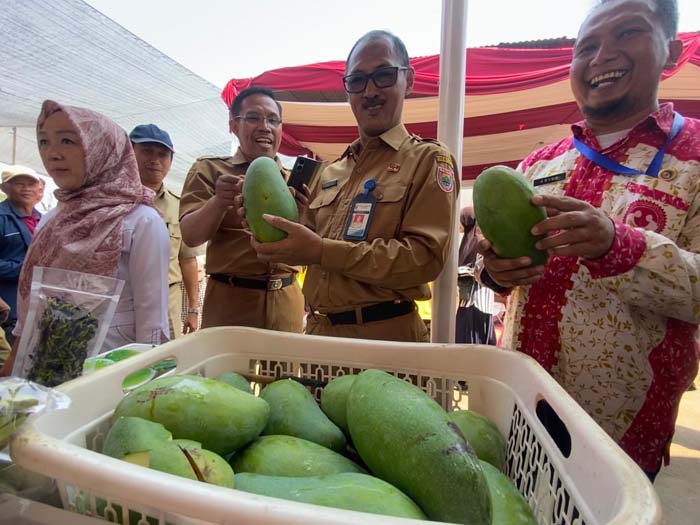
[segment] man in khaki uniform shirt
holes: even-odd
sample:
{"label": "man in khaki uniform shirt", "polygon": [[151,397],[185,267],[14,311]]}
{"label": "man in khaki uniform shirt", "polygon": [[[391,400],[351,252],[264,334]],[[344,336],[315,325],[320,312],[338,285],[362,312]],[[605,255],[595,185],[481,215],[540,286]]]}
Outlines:
{"label": "man in khaki uniform shirt", "polygon": [[[174,149],[169,134],[152,124],[138,126],[131,131],[130,136],[139,168],[142,183],[156,192],[154,204],[163,217],[168,230],[170,241],[168,313],[171,339],[196,330],[199,323],[199,287],[196,256],[204,252],[202,248],[191,248],[182,242],[179,220],[179,196],[164,187],[163,181],[170,169]],[[186,324],[183,331],[182,320],[182,296],[181,287],[184,283],[188,303]]]}
{"label": "man in khaki uniform shirt", "polygon": [[206,271],[210,276],[205,294],[202,327],[237,325],[300,333],[303,329],[304,299],[295,277],[298,269],[289,265],[263,262],[258,259],[233,205],[233,199],[240,189],[247,168],[254,159],[263,156],[275,159],[280,167],[280,176],[286,179],[288,175],[276,157],[281,140],[281,108],[268,89],[253,87],[238,94],[231,107],[230,116],[231,128],[241,143],[234,157],[205,157],[198,159],[192,167],[186,179],[180,204],[180,215],[184,241],[189,244],[197,244],[208,241]]}
{"label": "man in khaki uniform shirt", "polygon": [[449,253],[459,185],[455,177],[454,161],[449,152],[437,142],[410,135],[401,123],[403,100],[412,88],[414,76],[405,47],[398,37],[383,31],[373,31],[364,36],[355,44],[348,58],[344,85],[359,128],[360,138],[349,146],[341,158],[328,166],[314,183],[309,206],[305,214],[306,227],[278,217],[269,217],[268,222],[290,233],[287,238],[274,244],[251,242],[262,260],[310,265],[304,284],[304,294],[313,313],[309,316],[306,332],[310,334],[401,341],[429,341],[427,330],[416,309],[415,301],[430,299],[428,283],[438,276]]}

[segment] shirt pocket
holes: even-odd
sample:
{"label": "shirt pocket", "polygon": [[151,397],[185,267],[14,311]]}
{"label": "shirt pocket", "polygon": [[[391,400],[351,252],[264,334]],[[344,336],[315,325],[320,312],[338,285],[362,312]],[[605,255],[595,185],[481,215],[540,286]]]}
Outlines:
{"label": "shirt pocket", "polygon": [[373,193],[377,201],[369,231],[368,240],[379,238],[395,238],[399,233],[402,223],[405,207],[405,203],[409,185],[403,181],[395,181],[385,185],[381,183]]}
{"label": "shirt pocket", "polygon": [[309,205],[309,209],[316,210],[331,205],[335,200],[339,194],[341,189],[341,185],[337,185],[333,187],[321,191],[316,197]]}
{"label": "shirt pocket", "polygon": [[338,238],[339,233],[343,225],[344,218],[347,214],[347,208],[350,200],[346,197],[339,197],[343,186],[339,184],[333,187],[323,190],[315,197],[309,205],[310,216],[313,217],[313,223],[317,234],[323,237],[334,238]]}
{"label": "shirt pocket", "polygon": [[6,253],[10,253],[17,252],[17,255],[19,255],[27,250],[27,247],[22,236],[21,232],[17,231],[9,231],[0,239],[3,249]]}

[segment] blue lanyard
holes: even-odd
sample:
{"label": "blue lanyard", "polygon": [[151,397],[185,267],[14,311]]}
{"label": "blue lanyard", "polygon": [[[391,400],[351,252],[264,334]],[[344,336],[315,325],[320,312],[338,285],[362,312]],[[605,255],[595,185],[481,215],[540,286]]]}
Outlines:
{"label": "blue lanyard", "polygon": [[671,130],[665,142],[653,159],[645,173],[625,166],[594,150],[576,138],[573,139],[575,148],[586,158],[603,168],[616,174],[633,176],[643,174],[656,178],[663,162],[663,158],[669,145],[676,137],[681,130],[684,124],[684,117],[675,111]]}

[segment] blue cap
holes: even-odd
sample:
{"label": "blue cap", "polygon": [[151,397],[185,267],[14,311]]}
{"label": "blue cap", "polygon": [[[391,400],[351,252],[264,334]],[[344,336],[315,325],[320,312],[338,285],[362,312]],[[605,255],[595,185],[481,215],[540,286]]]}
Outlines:
{"label": "blue cap", "polygon": [[135,127],[129,135],[131,142],[136,143],[149,143],[149,142],[162,144],[164,146],[174,153],[174,149],[172,141],[168,133],[157,126],[153,124],[143,124]]}

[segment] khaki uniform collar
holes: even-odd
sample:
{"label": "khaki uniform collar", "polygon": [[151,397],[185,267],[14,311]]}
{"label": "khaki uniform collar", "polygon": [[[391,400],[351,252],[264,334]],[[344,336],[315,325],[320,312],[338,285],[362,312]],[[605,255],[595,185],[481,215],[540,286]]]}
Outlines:
{"label": "khaki uniform collar", "polygon": [[[235,165],[242,165],[250,163],[239,147],[236,152],[231,159],[231,163]],[[277,154],[274,159],[280,169],[283,170],[284,168]]]}
{"label": "khaki uniform collar", "polygon": [[165,185],[162,183],[160,187],[156,192],[156,199],[160,199],[164,197],[165,193]]}
{"label": "khaki uniform collar", "polygon": [[[377,137],[372,138],[367,145],[374,143],[376,141],[381,141],[383,142],[396,151],[398,151],[403,143],[410,135],[403,124],[399,123],[398,125],[386,131]],[[357,156],[363,147],[359,138],[348,146],[341,157],[342,158],[352,155],[353,156]]]}
{"label": "khaki uniform collar", "polygon": [[378,137],[397,152],[404,141],[404,140],[410,136],[408,132],[402,123],[399,123],[398,125],[383,133],[383,134]]}

